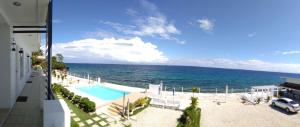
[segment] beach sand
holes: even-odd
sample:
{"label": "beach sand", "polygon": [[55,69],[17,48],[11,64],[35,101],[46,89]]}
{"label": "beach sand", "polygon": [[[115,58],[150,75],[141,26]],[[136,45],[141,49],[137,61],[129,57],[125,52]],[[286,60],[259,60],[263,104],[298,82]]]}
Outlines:
{"label": "beach sand", "polygon": [[[241,103],[240,96],[244,93],[231,93],[226,96],[224,93],[214,94],[216,93],[196,93],[194,96],[199,98],[199,106],[202,110],[201,115],[201,127],[300,127],[300,113],[296,114],[287,114],[283,111],[276,108],[273,108],[266,103],[262,103],[257,105],[249,105]],[[173,127],[177,125],[177,120],[182,113],[182,111],[166,109],[151,107],[147,108],[147,109],[135,116],[137,121],[130,121],[134,127],[151,127],[155,126],[160,127]],[[191,93],[183,92],[176,92],[174,98],[181,101],[181,110],[190,105],[190,98],[194,95]],[[119,85],[110,83],[100,83],[108,87],[129,92],[136,93],[140,93],[145,91],[145,89]],[[88,84],[88,80],[72,76],[68,76],[69,81],[65,80],[63,84],[71,88],[77,84],[75,81],[80,80],[80,84]],[[106,102],[102,102],[96,98],[85,94],[87,96],[97,102],[97,106],[104,107],[98,111],[105,112],[105,104],[110,104]],[[168,96],[168,98],[173,98],[171,90],[163,93],[164,96]],[[68,84],[72,78],[74,84]],[[145,96],[145,94],[137,94],[141,96]],[[120,104],[120,99],[116,101]],[[112,125],[115,126],[122,126],[120,125]],[[62,82],[58,80],[57,82]]]}

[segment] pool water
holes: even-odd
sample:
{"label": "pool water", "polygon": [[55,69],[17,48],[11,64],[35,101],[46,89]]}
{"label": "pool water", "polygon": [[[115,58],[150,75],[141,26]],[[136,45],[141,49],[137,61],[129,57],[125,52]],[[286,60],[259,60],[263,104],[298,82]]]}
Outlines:
{"label": "pool water", "polygon": [[126,95],[129,93],[127,92],[126,92],[110,88],[102,86],[97,85],[95,86],[91,86],[77,87],[76,89],[91,95],[96,97],[102,100],[108,101],[112,101],[120,98],[125,94]]}

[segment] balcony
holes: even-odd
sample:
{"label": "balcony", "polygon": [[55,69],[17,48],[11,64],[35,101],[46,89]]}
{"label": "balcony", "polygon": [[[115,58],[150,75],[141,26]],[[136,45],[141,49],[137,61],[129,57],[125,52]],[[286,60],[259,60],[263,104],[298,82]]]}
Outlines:
{"label": "balcony", "polygon": [[[65,103],[61,101],[57,100],[45,100],[46,96],[46,88],[47,84],[46,79],[40,72],[33,72],[32,75],[25,85],[25,86],[13,107],[4,122],[3,127],[11,127],[20,126],[25,127],[58,126],[70,126],[70,112]],[[2,110],[5,111],[7,114],[7,110]]]}

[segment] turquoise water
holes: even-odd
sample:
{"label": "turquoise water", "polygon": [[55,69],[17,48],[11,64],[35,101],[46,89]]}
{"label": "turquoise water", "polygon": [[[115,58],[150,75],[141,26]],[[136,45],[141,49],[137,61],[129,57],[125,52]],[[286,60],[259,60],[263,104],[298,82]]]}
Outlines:
{"label": "turquoise water", "polygon": [[202,92],[215,92],[216,87],[220,91],[224,91],[226,84],[229,85],[229,89],[233,88],[233,92],[242,92],[245,88],[249,88],[255,85],[269,85],[273,84],[277,85],[285,81],[282,77],[289,77],[300,78],[300,74],[283,73],[273,72],[254,71],[246,70],[231,69],[211,68],[202,67],[180,66],[174,66],[152,65],[132,65],[110,64],[73,64],[69,63],[68,65],[70,74],[75,74],[80,77],[87,77],[88,73],[93,80],[97,80],[97,77],[101,77],[102,81],[107,82],[128,86],[131,86],[143,88],[147,88],[149,83],[153,83],[157,84],[163,81],[164,85],[167,86],[167,90],[172,90],[173,87],[175,87],[177,91],[181,91],[181,87],[184,87],[184,91],[191,91],[191,87],[200,87]]}
{"label": "turquoise water", "polygon": [[102,100],[109,101],[115,100],[121,98],[125,92],[125,95],[129,94],[126,92],[113,89],[102,86],[97,85],[95,86],[87,86],[77,87],[76,89],[80,90],[81,91],[96,97]]}

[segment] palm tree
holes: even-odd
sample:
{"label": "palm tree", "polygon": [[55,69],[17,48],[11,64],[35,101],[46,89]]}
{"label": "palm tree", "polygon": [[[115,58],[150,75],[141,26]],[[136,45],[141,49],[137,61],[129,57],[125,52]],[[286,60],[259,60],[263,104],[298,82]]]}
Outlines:
{"label": "palm tree", "polygon": [[65,78],[65,76],[63,74],[61,77],[62,81],[62,83]]}
{"label": "palm tree", "polygon": [[56,77],[56,72],[55,71],[51,72],[53,73],[54,77]]}
{"label": "palm tree", "polygon": [[195,87],[192,88],[193,96],[194,98],[194,93],[199,92],[197,88]]}
{"label": "palm tree", "polygon": [[197,107],[198,103],[198,98],[196,97],[191,97],[191,105],[193,108]]}

